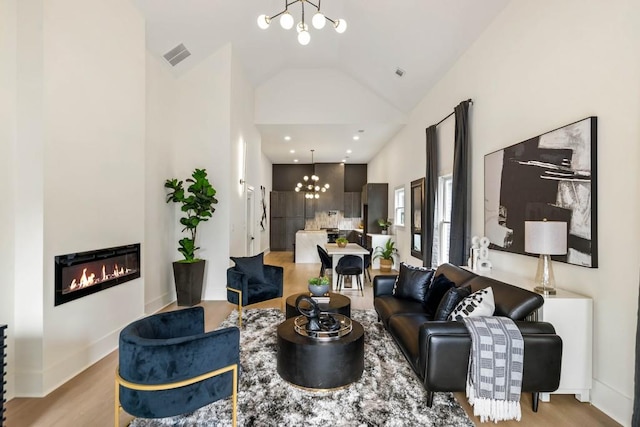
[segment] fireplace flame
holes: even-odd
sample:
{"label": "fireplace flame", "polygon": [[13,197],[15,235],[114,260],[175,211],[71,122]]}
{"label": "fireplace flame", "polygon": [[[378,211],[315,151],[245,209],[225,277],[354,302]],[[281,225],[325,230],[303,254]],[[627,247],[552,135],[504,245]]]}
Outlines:
{"label": "fireplace flame", "polygon": [[96,273],[89,273],[87,276],[87,268],[84,268],[81,276],[79,281],[74,278],[69,286],[69,290],[71,291],[91,286],[98,283],[111,279],[119,277],[133,272],[133,270],[128,268],[120,267],[120,269],[116,263],[113,271],[111,274],[107,274],[105,265],[102,265],[101,272],[101,278],[96,278]]}

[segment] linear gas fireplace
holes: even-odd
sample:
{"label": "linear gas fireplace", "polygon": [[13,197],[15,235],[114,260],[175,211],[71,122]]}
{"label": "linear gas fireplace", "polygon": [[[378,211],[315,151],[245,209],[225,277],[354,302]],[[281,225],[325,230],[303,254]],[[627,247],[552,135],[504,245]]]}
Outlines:
{"label": "linear gas fireplace", "polygon": [[140,252],[140,244],[133,244],[124,246],[63,255],[55,256],[55,306],[86,296],[140,277],[141,273]]}

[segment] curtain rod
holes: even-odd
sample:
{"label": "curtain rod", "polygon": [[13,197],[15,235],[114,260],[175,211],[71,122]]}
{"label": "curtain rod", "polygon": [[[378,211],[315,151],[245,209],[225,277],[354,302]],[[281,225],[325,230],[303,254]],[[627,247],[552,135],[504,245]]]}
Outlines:
{"label": "curtain rod", "polygon": [[[437,123],[434,125],[437,127],[439,125],[443,122],[450,117],[455,114],[455,110],[454,112],[452,112],[442,119]],[[473,104],[473,100],[471,99],[466,100],[471,104]]]}

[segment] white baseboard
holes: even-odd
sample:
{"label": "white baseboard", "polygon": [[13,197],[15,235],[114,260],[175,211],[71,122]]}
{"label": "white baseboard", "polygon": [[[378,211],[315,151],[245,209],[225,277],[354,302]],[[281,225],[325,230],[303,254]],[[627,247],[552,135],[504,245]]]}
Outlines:
{"label": "white baseboard", "polygon": [[605,384],[594,379],[591,395],[591,403],[600,410],[616,421],[624,426],[630,426],[631,422],[633,407],[632,398],[628,397],[613,389]]}
{"label": "white baseboard", "polygon": [[176,300],[174,296],[168,293],[165,293],[159,297],[152,300],[146,303],[145,304],[145,312],[147,315],[155,313],[172,303]]}

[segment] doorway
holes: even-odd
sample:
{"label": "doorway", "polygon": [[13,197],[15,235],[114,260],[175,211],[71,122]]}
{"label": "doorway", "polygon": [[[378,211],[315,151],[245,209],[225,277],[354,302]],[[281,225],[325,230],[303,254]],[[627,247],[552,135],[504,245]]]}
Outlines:
{"label": "doorway", "polygon": [[253,187],[247,186],[246,193],[246,216],[245,220],[246,228],[246,256],[252,256],[256,254],[255,250],[255,218],[254,195],[254,191]]}

